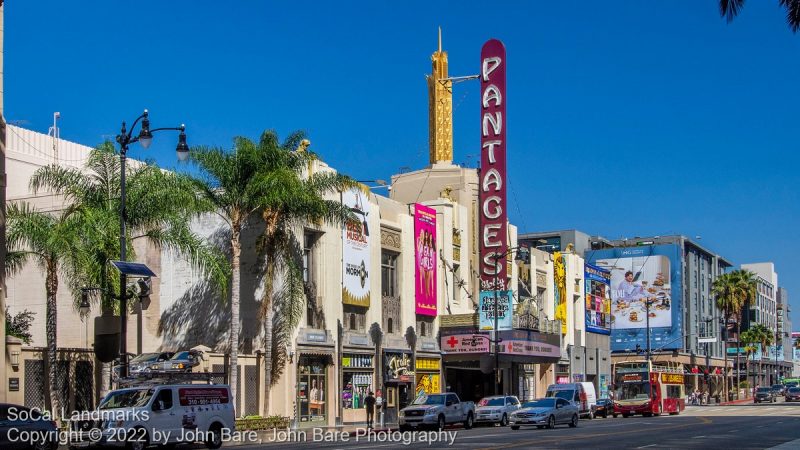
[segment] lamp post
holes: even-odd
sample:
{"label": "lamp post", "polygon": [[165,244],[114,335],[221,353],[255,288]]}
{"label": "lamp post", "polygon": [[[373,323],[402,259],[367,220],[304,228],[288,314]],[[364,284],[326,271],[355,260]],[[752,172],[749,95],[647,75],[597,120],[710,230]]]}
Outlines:
{"label": "lamp post", "polygon": [[[179,161],[187,160],[189,149],[186,141],[185,126],[150,129],[149,112],[145,109],[143,113],[135,119],[129,131],[126,127],[126,122],[122,121],[121,132],[115,138],[120,147],[120,183],[121,187],[119,216],[120,220],[120,261],[126,262],[126,221],[127,217],[126,206],[126,162],[129,145],[134,143],[139,142],[144,149],[148,149],[152,143],[154,132],[170,130],[179,131],[179,141],[176,149]],[[126,293],[127,277],[121,270],[120,280],[120,377],[128,377],[127,348],[127,297]],[[133,132],[137,124],[141,124],[138,136],[133,136]]]}
{"label": "lamp post", "polygon": [[[494,376],[494,389],[495,395],[500,395],[499,366],[499,351],[498,344],[503,341],[499,337],[498,296],[498,260],[505,257],[514,251],[518,249],[516,260],[521,261],[525,260],[529,250],[524,246],[518,246],[516,247],[509,247],[504,253],[495,253],[493,257],[495,269],[493,286],[494,308],[493,306],[494,316],[494,338],[491,342],[494,348],[495,359]],[[512,314],[510,303],[507,314]]]}

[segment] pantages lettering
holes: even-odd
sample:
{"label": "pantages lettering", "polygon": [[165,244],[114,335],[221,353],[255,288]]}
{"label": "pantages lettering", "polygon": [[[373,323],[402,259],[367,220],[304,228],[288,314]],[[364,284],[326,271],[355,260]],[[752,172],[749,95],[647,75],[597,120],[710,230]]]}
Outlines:
{"label": "pantages lettering", "polygon": [[507,235],[506,166],[506,72],[505,49],[501,41],[492,38],[484,44],[481,51],[481,160],[480,185],[480,225],[481,229],[480,246],[480,273],[482,290],[506,289],[507,270],[504,257],[508,247]]}

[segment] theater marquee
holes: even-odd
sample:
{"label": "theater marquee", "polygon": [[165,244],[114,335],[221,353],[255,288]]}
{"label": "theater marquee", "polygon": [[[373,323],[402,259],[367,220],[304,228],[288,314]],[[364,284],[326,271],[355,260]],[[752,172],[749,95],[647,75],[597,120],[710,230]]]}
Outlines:
{"label": "theater marquee", "polygon": [[481,159],[480,182],[480,266],[481,290],[506,290],[507,269],[504,256],[508,247],[506,185],[506,59],[505,47],[501,41],[492,38],[484,44],[481,51]]}

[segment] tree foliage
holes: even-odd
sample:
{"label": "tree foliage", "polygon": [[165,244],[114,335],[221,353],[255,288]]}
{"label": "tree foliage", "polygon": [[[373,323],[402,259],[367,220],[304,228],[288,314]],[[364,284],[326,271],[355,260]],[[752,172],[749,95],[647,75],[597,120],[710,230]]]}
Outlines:
{"label": "tree foliage", "polygon": [[36,313],[26,310],[24,310],[12,316],[7,307],[5,312],[6,330],[6,335],[18,338],[26,344],[31,344],[33,337],[30,330],[32,326],[35,314]]}
{"label": "tree foliage", "polygon": [[[778,0],[779,5],[785,9],[786,13],[786,21],[790,29],[795,33],[800,29],[800,0]],[[719,9],[721,17],[724,17],[730,23],[734,18],[738,16],[744,5],[745,0],[719,0]]]}

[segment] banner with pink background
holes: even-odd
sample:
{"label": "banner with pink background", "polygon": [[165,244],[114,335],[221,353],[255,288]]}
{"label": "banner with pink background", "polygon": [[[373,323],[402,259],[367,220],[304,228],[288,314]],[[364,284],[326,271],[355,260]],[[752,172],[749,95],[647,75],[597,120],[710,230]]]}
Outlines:
{"label": "banner with pink background", "polygon": [[436,290],[437,268],[436,221],[436,210],[420,204],[415,204],[414,221],[415,267],[415,294],[416,314],[431,316],[437,316],[437,294]]}

